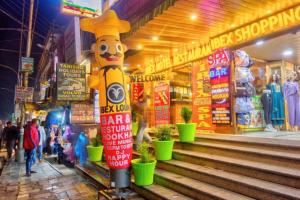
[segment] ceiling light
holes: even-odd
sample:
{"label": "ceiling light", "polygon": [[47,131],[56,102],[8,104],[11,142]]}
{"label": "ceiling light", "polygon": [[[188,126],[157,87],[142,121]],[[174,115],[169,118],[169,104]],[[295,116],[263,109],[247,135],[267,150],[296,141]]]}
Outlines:
{"label": "ceiling light", "polygon": [[141,67],[141,65],[139,64],[137,64],[137,67]]}
{"label": "ceiling light", "polygon": [[157,36],[153,36],[152,39],[154,41],[156,41],[160,38]]}
{"label": "ceiling light", "polygon": [[231,24],[231,26],[232,28],[236,26],[235,24]]}
{"label": "ceiling light", "polygon": [[190,16],[191,21],[192,20],[196,20],[197,19],[197,15],[194,14]]}
{"label": "ceiling light", "polygon": [[264,44],[264,41],[262,40],[257,41],[255,44],[258,46],[262,46],[260,45]]}
{"label": "ceiling light", "polygon": [[271,10],[267,10],[266,13],[269,14],[271,13]]}
{"label": "ceiling light", "polygon": [[124,70],[127,70],[127,67],[123,67]]}
{"label": "ceiling light", "polygon": [[179,50],[177,48],[173,50],[176,52]]}
{"label": "ceiling light", "polygon": [[164,55],[160,55],[161,59],[163,56]]}
{"label": "ceiling light", "polygon": [[195,44],[195,41],[192,41],[192,44]]}
{"label": "ceiling light", "polygon": [[293,53],[293,51],[289,49],[284,51],[283,51],[282,55],[285,56],[291,56]]}
{"label": "ceiling light", "polygon": [[142,45],[138,45],[137,48],[138,49],[142,49],[143,46]]}

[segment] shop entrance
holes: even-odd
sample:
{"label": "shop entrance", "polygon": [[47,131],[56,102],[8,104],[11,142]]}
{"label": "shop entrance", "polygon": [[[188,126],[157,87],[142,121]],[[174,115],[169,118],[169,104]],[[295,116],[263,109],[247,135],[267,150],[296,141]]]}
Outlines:
{"label": "shop entrance", "polygon": [[[256,94],[250,97],[253,107],[246,111],[235,110],[236,114],[236,121],[239,132],[248,136],[271,137],[300,139],[300,91],[299,93],[300,75],[299,67],[300,61],[300,32],[294,32],[270,39],[260,39],[254,42],[254,44],[239,49],[245,52],[250,56],[254,63],[250,68],[250,73],[246,76],[248,80],[244,83],[249,84],[253,86]],[[241,85],[240,81],[244,69],[235,67],[235,85],[238,94]],[[242,95],[237,94],[235,98],[235,105],[243,102],[247,102],[247,98]],[[248,79],[252,74],[253,78]]]}

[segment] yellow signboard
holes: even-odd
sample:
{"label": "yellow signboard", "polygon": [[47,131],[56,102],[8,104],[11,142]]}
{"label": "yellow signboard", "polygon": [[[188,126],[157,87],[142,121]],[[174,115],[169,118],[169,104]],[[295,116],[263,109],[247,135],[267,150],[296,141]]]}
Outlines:
{"label": "yellow signboard", "polygon": [[220,48],[236,46],[237,45],[242,44],[273,33],[286,30],[294,27],[300,24],[300,5],[294,7],[277,13],[240,27],[236,29],[231,31],[209,39],[209,40],[206,44],[192,47],[187,49],[183,49],[173,53],[173,55],[169,57],[157,57],[149,61],[146,66],[146,72],[150,73],[154,73],[175,66],[208,56],[215,50]]}

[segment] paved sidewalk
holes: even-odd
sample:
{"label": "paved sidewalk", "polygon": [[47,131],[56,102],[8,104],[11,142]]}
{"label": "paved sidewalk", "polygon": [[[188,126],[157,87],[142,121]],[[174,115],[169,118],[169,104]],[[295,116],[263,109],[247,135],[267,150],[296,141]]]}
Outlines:
{"label": "paved sidewalk", "polygon": [[[65,200],[72,199],[89,200],[93,200],[97,199],[97,190],[93,187],[85,180],[75,173],[74,169],[67,169],[62,173],[55,167],[54,167],[45,161],[45,162],[35,164],[32,169],[37,172],[30,177],[25,177],[25,165],[14,162],[10,162],[5,165],[1,176],[0,177],[0,200],[14,200],[49,199],[53,199]],[[61,166],[59,167],[62,169],[65,167]]]}

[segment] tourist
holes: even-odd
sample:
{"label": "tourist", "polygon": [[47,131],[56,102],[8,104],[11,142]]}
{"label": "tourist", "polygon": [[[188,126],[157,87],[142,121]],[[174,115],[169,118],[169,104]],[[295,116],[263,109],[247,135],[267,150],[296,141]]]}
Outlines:
{"label": "tourist", "polygon": [[37,149],[37,155],[40,163],[41,162],[42,162],[43,155],[43,151],[44,145],[46,141],[46,133],[44,127],[45,123],[44,122],[40,123],[42,124],[38,123],[39,142],[39,145]]}
{"label": "tourist", "polygon": [[27,127],[24,133],[24,143],[23,145],[25,150],[26,158],[26,176],[29,177],[32,175],[30,174],[35,172],[33,171],[31,171],[31,169],[33,162],[35,154],[35,151],[39,144],[39,138],[38,134],[37,125],[38,124],[37,119],[33,119],[30,126]]}

